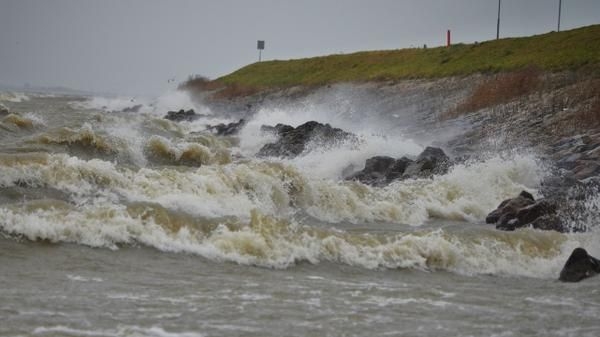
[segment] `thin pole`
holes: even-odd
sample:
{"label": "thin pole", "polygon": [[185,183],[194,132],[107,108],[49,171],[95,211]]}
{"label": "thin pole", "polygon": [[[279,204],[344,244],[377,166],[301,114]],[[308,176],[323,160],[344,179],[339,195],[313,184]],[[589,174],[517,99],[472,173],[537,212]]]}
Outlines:
{"label": "thin pole", "polygon": [[261,62],[261,52],[263,51],[259,49],[259,62]]}
{"label": "thin pole", "polygon": [[496,38],[498,41],[499,37],[500,21],[501,5],[501,0],[499,0],[498,3],[498,10],[497,27],[497,33]]}
{"label": "thin pole", "polygon": [[558,19],[558,24],[557,31],[560,32],[561,13],[562,1],[563,0],[559,0],[559,4]]}

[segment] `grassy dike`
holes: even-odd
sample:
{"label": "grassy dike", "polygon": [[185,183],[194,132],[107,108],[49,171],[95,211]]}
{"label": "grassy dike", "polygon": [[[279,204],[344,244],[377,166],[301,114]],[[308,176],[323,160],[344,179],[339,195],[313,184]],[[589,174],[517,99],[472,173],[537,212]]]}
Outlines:
{"label": "grassy dike", "polygon": [[231,97],[242,96],[260,91],[281,89],[296,86],[318,86],[341,82],[362,82],[425,78],[437,78],[453,76],[462,76],[478,73],[494,73],[510,71],[532,66],[540,70],[553,72],[567,70],[578,70],[584,68],[595,73],[600,72],[600,24],[566,31],[550,33],[528,37],[501,39],[472,44],[456,44],[449,48],[444,47],[361,52],[283,61],[268,61],[251,64],[223,77],[210,81],[203,79],[190,80],[180,86],[187,89],[221,89],[220,97]]}

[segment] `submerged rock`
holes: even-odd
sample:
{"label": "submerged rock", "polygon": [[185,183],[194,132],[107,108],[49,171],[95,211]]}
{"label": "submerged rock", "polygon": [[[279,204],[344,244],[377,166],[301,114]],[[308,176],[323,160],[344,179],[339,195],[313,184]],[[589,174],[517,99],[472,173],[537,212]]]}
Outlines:
{"label": "submerged rock", "polygon": [[237,134],[244,127],[246,123],[245,119],[241,119],[237,122],[234,122],[226,124],[222,123],[213,126],[209,125],[207,128],[215,134],[221,136],[229,136]]}
{"label": "submerged rock", "polygon": [[278,133],[279,139],[274,143],[270,143],[263,146],[258,152],[258,156],[291,157],[297,156],[306,150],[307,144],[312,141],[316,141],[323,146],[330,146],[348,140],[357,140],[357,137],[353,134],[342,130],[338,128],[333,128],[328,124],[324,124],[314,121],[309,121],[295,128],[281,124],[272,128],[263,128],[263,130],[273,130]]}
{"label": "submerged rock", "polygon": [[192,109],[186,111],[182,109],[178,111],[168,111],[167,115],[164,116],[164,118],[173,121],[177,122],[186,121],[192,121],[204,116],[200,114],[196,114],[194,110]]}
{"label": "submerged rock", "polygon": [[442,174],[446,173],[449,167],[450,159],[440,148],[428,147],[417,157],[415,161],[405,157],[397,159],[386,156],[377,156],[367,159],[364,169],[347,178],[350,180],[357,180],[369,185],[380,186],[386,185],[395,180],[400,179],[417,178],[428,177],[434,174]]}
{"label": "submerged rock", "polygon": [[568,259],[560,273],[559,280],[565,282],[577,282],[600,273],[600,260],[597,259],[589,255],[585,249],[581,248],[576,248],[572,253]]}
{"label": "submerged rock", "polygon": [[491,224],[496,224],[496,228],[502,230],[510,231],[527,226],[543,230],[553,230],[561,232],[566,232],[567,230],[556,214],[557,210],[556,202],[546,198],[543,198],[536,201],[532,195],[525,191],[523,191],[515,198],[504,200],[497,209],[488,214],[486,218],[486,223]]}

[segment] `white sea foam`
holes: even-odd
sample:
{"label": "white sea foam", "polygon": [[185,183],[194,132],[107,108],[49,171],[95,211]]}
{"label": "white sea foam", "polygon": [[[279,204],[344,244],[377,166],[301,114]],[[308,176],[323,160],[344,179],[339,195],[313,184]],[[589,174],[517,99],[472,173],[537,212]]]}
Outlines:
{"label": "white sea foam", "polygon": [[209,115],[212,112],[205,106],[193,101],[189,94],[184,91],[173,90],[165,93],[155,98],[139,96],[118,96],[114,97],[96,96],[88,100],[81,102],[75,102],[71,104],[77,108],[101,110],[109,112],[119,112],[125,109],[134,107],[141,104],[137,112],[151,114],[159,116],[164,116],[169,111],[173,111],[194,109],[199,114]]}
{"label": "white sea foam", "polygon": [[110,112],[118,112],[124,109],[129,108],[141,104],[143,106],[139,109],[148,111],[150,103],[148,99],[140,97],[113,97],[95,96],[87,100],[82,102],[78,101],[71,104],[73,106],[78,108],[89,109],[102,110]]}
{"label": "white sea foam", "polygon": [[194,332],[169,332],[160,327],[154,326],[150,327],[128,326],[120,326],[114,329],[98,329],[92,330],[75,328],[59,325],[56,326],[44,327],[38,327],[33,330],[33,335],[47,335],[54,336],[58,335],[67,336],[88,336],[92,337],[99,336],[103,337],[108,336],[121,337],[125,336],[134,337],[201,337],[205,335]]}
{"label": "white sea foam", "polygon": [[165,115],[167,111],[173,110],[177,111],[182,109],[185,110],[193,109],[198,114],[208,115],[212,114],[209,108],[192,100],[191,96],[185,91],[178,91],[176,90],[167,92],[159,96],[153,103],[153,109],[154,113],[161,116]]}
{"label": "white sea foam", "polygon": [[510,158],[495,157],[482,162],[457,165],[447,174],[429,179],[412,179],[395,182],[384,188],[374,188],[357,183],[314,177],[290,165],[255,161],[239,162],[226,165],[206,165],[194,170],[178,170],[170,168],[132,170],[118,167],[113,163],[95,159],[89,161],[65,155],[51,155],[48,164],[15,165],[6,167],[2,180],[4,185],[9,185],[16,181],[28,181],[37,185],[48,185],[84,199],[99,195],[116,200],[125,196],[128,200],[159,203],[168,208],[176,208],[192,214],[211,217],[220,216],[232,216],[246,218],[252,209],[259,209],[263,214],[278,215],[289,214],[300,209],[321,220],[329,222],[347,221],[357,223],[380,221],[405,224],[420,225],[432,218],[472,221],[481,220],[504,199],[515,195],[524,189],[536,193],[535,189],[546,172],[533,157],[516,155]]}
{"label": "white sea foam", "polygon": [[[383,188],[374,188],[357,183],[311,177],[290,165],[249,160],[223,165],[205,165],[195,169],[155,168],[129,169],[100,159],[86,160],[62,154],[55,154],[39,158],[2,158],[2,185],[7,186],[24,181],[33,185],[52,187],[69,193],[74,204],[36,200],[0,207],[0,228],[3,232],[33,240],[43,239],[53,242],[70,242],[114,249],[123,244],[143,244],[164,251],[194,253],[213,260],[285,269],[300,261],[315,263],[327,261],[369,268],[415,268],[431,270],[447,270],[468,274],[489,274],[516,275],[547,278],[555,277],[573,248],[584,246],[593,255],[600,255],[597,233],[563,235],[558,233],[527,230],[510,233],[472,228],[463,232],[428,230],[379,236],[311,226],[286,220],[301,209],[319,220],[335,223],[343,220],[365,225],[377,221],[418,226],[433,218],[481,222],[489,210],[495,208],[502,199],[513,196],[523,189],[533,192],[546,172],[534,157],[528,155],[496,156],[483,161],[455,165],[448,174],[432,178],[399,181]],[[141,212],[126,205],[141,201]]]}
{"label": "white sea foam", "polygon": [[415,156],[423,150],[423,146],[404,136],[399,132],[392,135],[385,135],[381,134],[382,125],[372,120],[358,122],[347,119],[348,112],[343,109],[336,110],[324,105],[305,104],[297,107],[278,107],[264,108],[251,118],[240,133],[240,147],[243,154],[250,157],[255,154],[266,144],[275,141],[277,137],[273,134],[260,132],[260,128],[264,125],[275,125],[279,123],[290,125],[294,127],[312,120],[317,120],[322,123],[328,123],[332,126],[354,133],[358,136],[359,142],[346,142],[332,148],[324,148],[322,144],[314,143],[308,144],[308,149],[301,155],[292,159],[273,159],[291,164],[313,177],[317,178],[340,179],[345,171],[357,171],[363,168],[365,160],[376,155],[385,155],[394,157],[409,156]]}
{"label": "white sea foam", "polygon": [[85,276],[67,274],[67,278],[72,281],[83,282],[103,282],[103,279],[94,277],[89,278],[83,277]]}
{"label": "white sea foam", "polygon": [[22,115],[22,116],[32,122],[34,127],[39,127],[44,126],[46,125],[46,121],[44,117],[37,113],[31,112],[27,112]]}
{"label": "white sea foam", "polygon": [[27,94],[19,92],[0,92],[0,102],[2,101],[16,103],[22,102],[30,100],[30,98]]}
{"label": "white sea foam", "polygon": [[39,211],[28,214],[2,209],[0,213],[0,225],[5,232],[20,234],[32,240],[39,239],[62,242],[73,242],[94,246],[113,248],[117,245],[138,242],[165,251],[194,253],[215,261],[233,261],[238,263],[276,268],[287,268],[299,261],[314,263],[326,261],[368,268],[413,268],[431,270],[446,270],[467,274],[488,274],[554,278],[558,273],[573,246],[586,246],[592,254],[600,250],[597,235],[565,235],[557,233],[526,230],[510,233],[491,230],[468,233],[452,233],[441,230],[391,235],[380,239],[368,234],[354,234],[337,231],[311,229],[255,214],[247,227],[232,230],[224,225],[203,234],[184,226],[176,232],[171,232],[153,222],[151,218],[132,218],[122,210],[71,210],[68,214],[54,209]]}

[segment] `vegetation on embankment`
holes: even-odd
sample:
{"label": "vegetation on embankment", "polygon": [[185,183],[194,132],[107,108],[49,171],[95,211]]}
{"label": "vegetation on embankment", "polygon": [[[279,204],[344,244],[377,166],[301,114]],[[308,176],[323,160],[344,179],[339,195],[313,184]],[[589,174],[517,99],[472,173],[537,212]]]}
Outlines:
{"label": "vegetation on embankment", "polygon": [[550,33],[528,37],[501,39],[472,44],[456,44],[449,48],[444,47],[361,52],[283,61],[268,61],[251,64],[232,73],[212,81],[201,78],[196,82],[192,79],[180,86],[185,89],[221,89],[217,96],[226,97],[244,96],[263,90],[281,89],[296,86],[317,86],[340,82],[357,82],[380,81],[422,78],[435,78],[470,75],[476,73],[494,73],[514,70],[532,66],[545,71],[577,70],[586,67],[597,73],[600,68],[600,24],[567,31]]}

